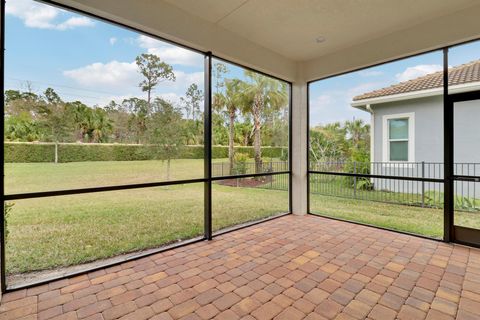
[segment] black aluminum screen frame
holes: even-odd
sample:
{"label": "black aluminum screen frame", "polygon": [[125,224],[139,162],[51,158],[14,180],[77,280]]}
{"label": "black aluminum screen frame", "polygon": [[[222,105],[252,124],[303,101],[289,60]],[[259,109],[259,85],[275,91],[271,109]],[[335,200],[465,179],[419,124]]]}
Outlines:
{"label": "black aluminum screen frame", "polygon": [[[292,156],[291,152],[292,144],[292,82],[215,55],[211,51],[206,52],[172,41],[144,31],[76,8],[50,1],[36,0],[40,2],[82,15],[145,35],[203,55],[204,59],[204,178],[169,181],[157,181],[144,183],[83,188],[12,194],[5,194],[4,179],[2,186],[2,201],[4,205],[5,201],[73,195],[155,187],[199,183],[204,183],[204,236],[186,240],[177,244],[162,246],[144,253],[140,253],[132,257],[111,263],[105,263],[93,268],[88,268],[75,272],[30,283],[9,287],[6,281],[5,239],[4,235],[5,225],[4,213],[0,214],[0,272],[1,292],[4,293],[78,275],[108,267],[200,241],[211,240],[215,237],[253,225],[267,221],[292,213]],[[289,127],[288,132],[288,170],[283,171],[223,176],[212,176],[212,125],[211,121],[212,107],[212,58],[214,58],[286,83],[289,91],[288,114]],[[273,216],[255,221],[248,222],[214,232],[212,226],[212,182],[228,179],[283,175],[288,174],[288,195],[289,203],[288,212],[281,212]],[[4,109],[5,103],[4,98],[5,24],[5,0],[0,0],[1,10],[1,45],[0,70],[1,74],[0,89],[2,93],[1,104]],[[4,127],[4,113],[1,126]],[[2,148],[4,148],[4,142],[2,138]],[[4,165],[2,171],[4,178]]]}
{"label": "black aluminum screen frame", "polygon": [[[478,230],[457,226],[454,225],[454,180],[463,180],[476,179],[480,177],[459,176],[454,174],[454,116],[453,101],[459,101],[458,99],[470,100],[478,97],[479,92],[468,92],[460,94],[448,94],[448,59],[449,49],[458,46],[478,41],[480,38],[461,42],[454,44],[383,62],[313,80],[307,82],[307,148],[306,152],[307,170],[307,214],[335,220],[345,221],[376,228],[433,240],[447,242],[453,242],[476,247],[480,247],[480,240],[472,238],[472,235],[478,234]],[[443,55],[443,115],[444,179],[420,178],[414,178],[412,177],[364,174],[320,171],[310,170],[310,84],[319,81],[386,64],[429,53],[438,51],[442,51]],[[345,176],[369,178],[376,178],[440,183],[444,183],[444,216],[443,214],[444,232],[443,239],[441,240],[417,234],[387,228],[365,223],[333,217],[311,212],[310,207],[310,174],[323,174],[337,176]],[[456,232],[462,237],[456,237]]]}

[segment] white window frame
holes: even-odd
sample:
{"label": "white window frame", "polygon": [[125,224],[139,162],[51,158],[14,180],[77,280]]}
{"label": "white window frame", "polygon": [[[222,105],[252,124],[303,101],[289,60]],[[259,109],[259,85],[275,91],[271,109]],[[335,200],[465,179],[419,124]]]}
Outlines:
{"label": "white window frame", "polygon": [[[383,140],[382,152],[383,154],[383,162],[387,164],[390,163],[390,164],[394,163],[407,164],[415,161],[415,112],[410,113],[392,114],[383,116],[383,134],[382,132]],[[388,121],[396,119],[408,119],[408,161],[390,161],[390,149],[389,128]]]}

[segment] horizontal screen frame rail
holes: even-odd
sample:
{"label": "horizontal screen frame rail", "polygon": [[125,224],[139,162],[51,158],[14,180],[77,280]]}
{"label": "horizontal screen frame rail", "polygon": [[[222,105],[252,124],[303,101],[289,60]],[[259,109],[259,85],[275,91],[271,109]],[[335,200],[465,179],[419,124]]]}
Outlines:
{"label": "horizontal screen frame rail", "polygon": [[401,176],[379,175],[368,174],[350,173],[339,172],[317,171],[308,171],[309,174],[317,174],[332,175],[352,177],[371,178],[386,179],[401,180],[414,181],[423,182],[427,182],[444,183],[446,179],[428,178],[415,177]]}
{"label": "horizontal screen frame rail", "polygon": [[[127,190],[132,189],[149,188],[175,185],[201,183],[207,182],[210,180],[206,178],[199,178],[197,179],[181,180],[145,183],[124,185],[120,185],[75,189],[61,190],[47,191],[13,194],[8,194],[3,196],[3,201],[7,201],[27,199],[60,196],[83,194],[102,192]],[[242,175],[220,176],[212,177],[211,181],[234,179],[264,176],[269,176],[285,174],[290,174],[290,171],[281,171],[277,172],[272,172]]]}

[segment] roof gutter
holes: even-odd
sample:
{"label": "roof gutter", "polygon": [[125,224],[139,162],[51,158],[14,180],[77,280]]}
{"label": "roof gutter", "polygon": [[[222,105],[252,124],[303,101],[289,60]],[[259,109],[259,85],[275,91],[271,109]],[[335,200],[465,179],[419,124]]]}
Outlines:
{"label": "roof gutter", "polygon": [[[351,101],[351,106],[364,111],[368,111],[366,106],[372,104],[378,104],[390,102],[408,100],[434,96],[438,96],[443,94],[443,87],[430,89],[397,94],[391,95],[372,98],[355,101]],[[462,84],[449,87],[449,93],[458,93],[471,91],[480,90],[480,82],[471,82],[473,83]]]}

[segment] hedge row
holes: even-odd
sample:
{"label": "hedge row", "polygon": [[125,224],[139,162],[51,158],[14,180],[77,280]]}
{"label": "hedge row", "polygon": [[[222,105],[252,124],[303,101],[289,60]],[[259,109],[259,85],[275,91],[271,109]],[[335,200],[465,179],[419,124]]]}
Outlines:
{"label": "hedge row", "polygon": [[[58,146],[58,162],[104,161],[122,161],[145,160],[152,160],[165,159],[165,155],[162,149],[157,146],[147,145],[107,144],[64,144],[60,143]],[[20,143],[4,142],[4,161],[8,163],[49,162],[55,162],[55,143]],[[202,159],[204,155],[204,150],[203,146],[183,146],[176,158],[189,159]],[[288,148],[282,147],[262,147],[262,157],[275,158],[281,158],[282,152],[286,154]],[[228,146],[214,146],[212,149],[212,158],[228,158]],[[254,152],[253,147],[235,147],[236,152],[246,153],[253,157]]]}

